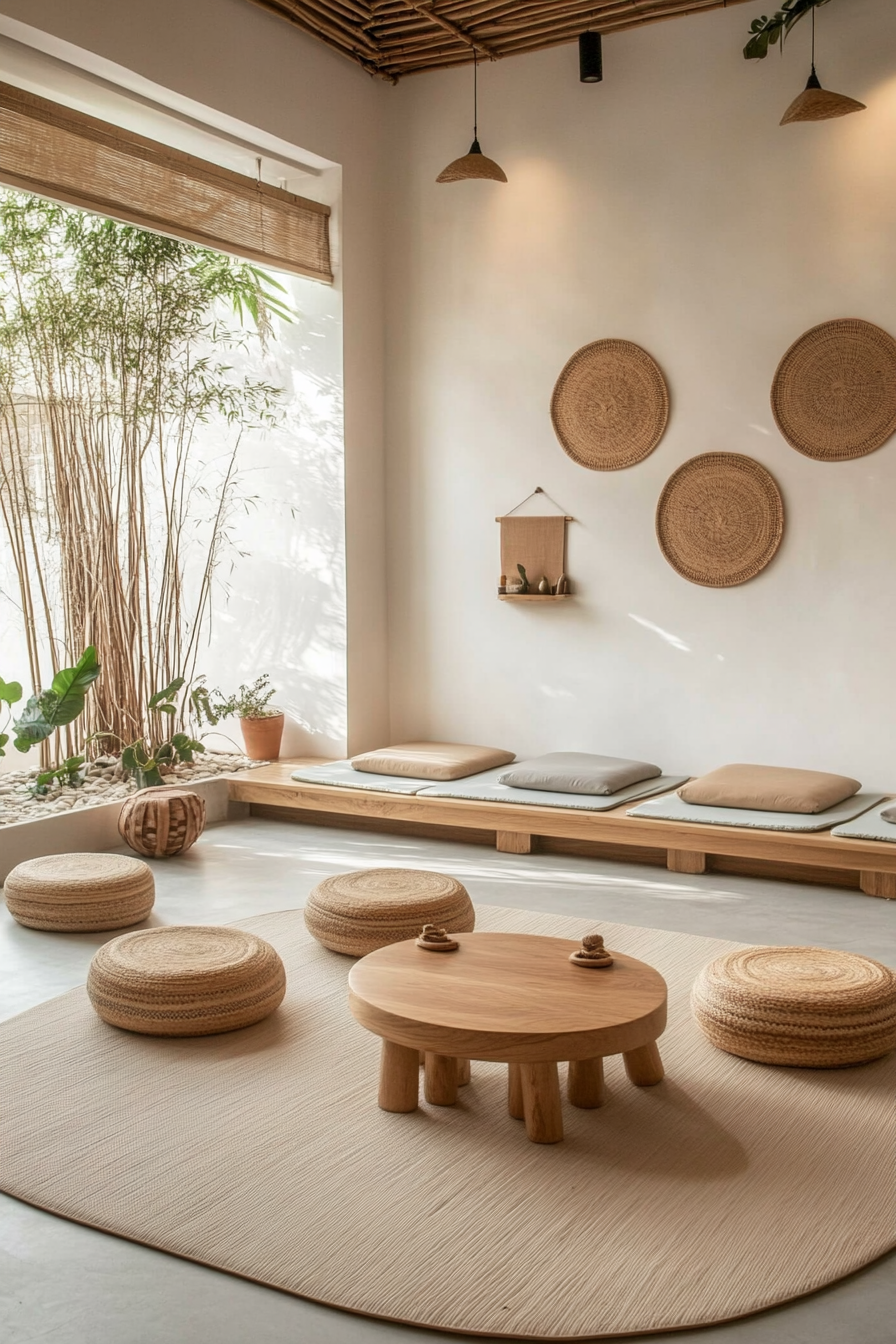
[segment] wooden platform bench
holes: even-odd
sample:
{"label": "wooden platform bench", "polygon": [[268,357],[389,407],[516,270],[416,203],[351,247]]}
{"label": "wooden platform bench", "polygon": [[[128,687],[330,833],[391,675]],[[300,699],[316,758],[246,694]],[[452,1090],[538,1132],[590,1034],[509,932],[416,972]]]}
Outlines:
{"label": "wooden platform bench", "polygon": [[670,822],[626,816],[631,801],[609,812],[593,813],[557,808],[355,790],[296,782],[289,776],[299,762],[286,761],[233,775],[229,784],[231,800],[249,804],[252,814],[370,830],[393,831],[492,844],[503,853],[525,855],[537,849],[659,865],[683,874],[735,873],[853,888],[869,895],[896,901],[896,844],[835,838],[828,832],[796,833]]}

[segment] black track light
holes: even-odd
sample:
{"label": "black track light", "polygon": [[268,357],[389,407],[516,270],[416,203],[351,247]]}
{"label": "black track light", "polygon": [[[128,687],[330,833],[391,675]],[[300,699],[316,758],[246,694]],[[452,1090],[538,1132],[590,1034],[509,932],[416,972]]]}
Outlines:
{"label": "black track light", "polygon": [[586,31],[579,35],[579,51],[580,81],[584,83],[594,83],[602,81],[602,41],[600,32]]}

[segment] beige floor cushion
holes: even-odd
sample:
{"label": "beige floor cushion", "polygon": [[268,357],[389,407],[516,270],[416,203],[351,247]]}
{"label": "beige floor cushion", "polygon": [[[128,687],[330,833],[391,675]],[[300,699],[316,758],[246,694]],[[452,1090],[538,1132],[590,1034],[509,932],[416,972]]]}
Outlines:
{"label": "beige floor cushion", "polygon": [[849,777],[819,772],[778,767],[743,764],[727,765],[689,782],[678,790],[679,796],[686,802],[699,805],[811,814],[823,812],[855,794],[861,787],[860,782]]}
{"label": "beige floor cushion", "polygon": [[430,742],[409,742],[376,750],[353,757],[351,763],[354,770],[391,776],[401,776],[438,781],[449,781],[462,778],[511,763],[515,758],[515,754],[501,749],[463,744]]}
{"label": "beige floor cushion", "polygon": [[660,767],[645,762],[581,752],[553,752],[513,765],[499,776],[499,783],[515,788],[553,792],[604,796],[613,794],[648,779],[660,776],[662,772]]}

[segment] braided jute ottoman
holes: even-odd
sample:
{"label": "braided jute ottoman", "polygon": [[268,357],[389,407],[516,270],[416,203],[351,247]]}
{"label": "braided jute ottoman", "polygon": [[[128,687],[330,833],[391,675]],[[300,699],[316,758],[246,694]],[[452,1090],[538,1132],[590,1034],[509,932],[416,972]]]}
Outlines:
{"label": "braided jute ottoman", "polygon": [[729,1053],[762,1063],[815,1068],[834,1068],[860,1064],[879,1058],[896,1048],[896,971],[858,954],[810,947],[751,947],[726,954],[703,968],[692,990],[692,1008],[697,1021],[712,1044]]}
{"label": "braided jute ottoman", "polygon": [[187,851],[204,831],[206,817],[206,801],[196,792],[171,786],[162,786],[142,790],[124,802],[119,813],[118,826],[119,833],[130,848],[147,857],[172,857]]}
{"label": "braided jute ottoman", "polygon": [[154,903],[154,880],[148,865],[137,859],[107,853],[75,853],[39,857],[21,863],[8,874],[4,888],[7,907],[18,923],[31,928],[60,932],[87,932],[112,930],[140,923],[150,912]]}
{"label": "braided jute ottoman", "polygon": [[347,873],[324,879],[310,894],[304,911],[306,926],[316,939],[331,950],[358,957],[388,945],[416,937],[428,922],[453,933],[473,931],[475,915],[467,890],[451,876],[423,870],[381,868]]}
{"label": "braided jute ottoman", "polygon": [[275,949],[263,939],[240,929],[212,926],[173,926],[132,932],[111,941],[98,950],[91,963],[87,984],[88,996],[98,1015],[106,1022],[137,1033],[168,1037],[201,1036],[222,1033],[255,1024],[273,1012],[282,1001],[286,987],[285,967]]}

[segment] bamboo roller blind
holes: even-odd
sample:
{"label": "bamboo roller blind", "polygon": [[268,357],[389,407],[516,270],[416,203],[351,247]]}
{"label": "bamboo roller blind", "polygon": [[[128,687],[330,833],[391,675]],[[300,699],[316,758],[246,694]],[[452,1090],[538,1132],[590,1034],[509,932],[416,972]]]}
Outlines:
{"label": "bamboo roller blind", "polygon": [[518,578],[517,566],[522,563],[531,586],[534,591],[542,577],[546,577],[553,586],[565,571],[566,518],[561,515],[542,516],[505,516],[500,519],[501,537],[501,572],[509,578]]}
{"label": "bamboo roller blind", "polygon": [[44,196],[301,275],[332,282],[329,241],[329,208],[173,149],[0,82],[0,182]]}

